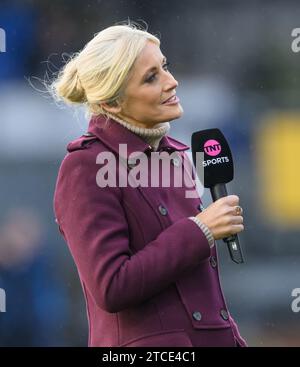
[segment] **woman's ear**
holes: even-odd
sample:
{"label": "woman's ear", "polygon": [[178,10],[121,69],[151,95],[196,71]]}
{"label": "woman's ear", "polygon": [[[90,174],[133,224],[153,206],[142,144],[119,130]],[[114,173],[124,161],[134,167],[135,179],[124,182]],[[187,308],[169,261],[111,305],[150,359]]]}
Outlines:
{"label": "woman's ear", "polygon": [[122,108],[121,107],[117,101],[112,101],[114,102],[101,102],[100,105],[104,110],[111,113],[116,114],[120,113]]}

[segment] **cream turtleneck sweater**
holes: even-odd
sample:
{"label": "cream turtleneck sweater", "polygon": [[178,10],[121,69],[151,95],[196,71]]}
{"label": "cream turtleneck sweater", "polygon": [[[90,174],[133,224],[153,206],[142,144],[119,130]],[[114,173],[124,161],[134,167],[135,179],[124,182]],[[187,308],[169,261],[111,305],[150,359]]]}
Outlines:
{"label": "cream turtleneck sweater", "polygon": [[167,134],[170,129],[170,124],[169,122],[165,122],[156,124],[153,128],[144,128],[136,126],[120,118],[119,117],[109,113],[106,113],[106,115],[119,123],[134,133],[139,136],[150,145],[153,147],[154,151],[156,151],[163,136]]}

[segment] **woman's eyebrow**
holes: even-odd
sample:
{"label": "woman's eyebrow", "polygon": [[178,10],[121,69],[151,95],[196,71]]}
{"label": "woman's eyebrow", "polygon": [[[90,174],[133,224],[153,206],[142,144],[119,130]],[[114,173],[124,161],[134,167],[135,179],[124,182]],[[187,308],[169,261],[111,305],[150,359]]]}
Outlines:
{"label": "woman's eyebrow", "polygon": [[[145,77],[146,77],[147,74],[151,71],[153,71],[157,69],[157,68],[158,67],[154,66],[150,68],[144,73],[143,79]],[[164,56],[162,60],[162,64],[166,62],[167,58]]]}

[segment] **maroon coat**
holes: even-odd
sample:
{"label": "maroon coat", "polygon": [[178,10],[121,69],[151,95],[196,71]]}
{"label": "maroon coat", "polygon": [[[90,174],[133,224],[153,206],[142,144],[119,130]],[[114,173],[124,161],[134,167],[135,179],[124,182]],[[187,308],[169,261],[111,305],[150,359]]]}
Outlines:
{"label": "maroon coat", "polygon": [[[216,248],[210,249],[207,239],[198,226],[187,217],[197,215],[200,209],[201,198],[185,198],[186,187],[109,187],[101,188],[97,185],[96,176],[101,166],[95,160],[100,152],[111,151],[118,160],[119,143],[128,144],[128,155],[135,151],[149,152],[151,147],[139,137],[115,121],[97,117],[90,121],[89,130],[95,137],[82,136],[68,145],[68,152],[61,165],[58,176],[54,200],[55,217],[61,232],[69,247],[77,267],[86,301],[89,326],[89,346],[225,346],[246,345],[229,313],[220,286]],[[176,154],[181,160],[186,154],[187,146],[165,135],[161,140],[158,150]],[[171,176],[183,168],[174,163],[171,167]]]}

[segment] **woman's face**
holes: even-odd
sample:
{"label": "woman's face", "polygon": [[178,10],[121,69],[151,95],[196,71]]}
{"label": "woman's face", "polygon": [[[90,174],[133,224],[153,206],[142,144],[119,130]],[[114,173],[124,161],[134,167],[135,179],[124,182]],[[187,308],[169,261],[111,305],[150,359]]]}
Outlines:
{"label": "woman's face", "polygon": [[137,126],[151,128],[157,123],[169,121],[179,118],[182,114],[183,110],[177,97],[168,103],[164,103],[166,100],[175,95],[178,83],[167,69],[167,62],[158,45],[148,40],[146,45],[136,60],[133,67],[122,98],[119,107],[119,111],[115,111],[119,117]]}

